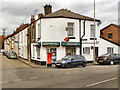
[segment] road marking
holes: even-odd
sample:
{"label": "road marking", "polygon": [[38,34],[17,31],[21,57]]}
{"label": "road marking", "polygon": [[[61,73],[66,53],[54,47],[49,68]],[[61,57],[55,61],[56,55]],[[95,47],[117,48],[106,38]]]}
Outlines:
{"label": "road marking", "polygon": [[21,81],[23,79],[17,79],[13,81],[17,82],[15,81]]}
{"label": "road marking", "polygon": [[31,79],[37,79],[39,77],[31,77],[33,78],[28,78]]}
{"label": "road marking", "polygon": [[41,76],[42,78],[49,77],[51,76],[49,75],[45,75],[47,76]]}
{"label": "road marking", "polygon": [[117,79],[117,77],[116,77],[114,78],[113,78],[106,80],[99,82],[88,85],[86,85],[86,87],[90,87],[96,85],[103,83],[110,81]]}

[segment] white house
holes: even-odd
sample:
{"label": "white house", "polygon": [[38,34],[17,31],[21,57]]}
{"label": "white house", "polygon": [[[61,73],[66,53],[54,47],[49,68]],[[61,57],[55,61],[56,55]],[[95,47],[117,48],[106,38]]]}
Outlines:
{"label": "white house", "polygon": [[[68,55],[75,54],[79,55],[82,50],[82,55],[84,55],[87,61],[93,61],[93,56],[94,36],[94,19],[89,17],[72,12],[71,11],[66,9],[62,9],[52,13],[52,7],[51,5],[47,5],[45,6],[44,7],[45,11],[45,15],[44,16],[40,15],[40,16],[37,20],[33,19],[30,20],[36,20],[29,25],[29,31],[28,28],[27,27],[19,33],[19,56],[25,59],[27,59],[30,57],[32,60],[41,62],[41,64],[46,64],[47,60],[47,54],[48,52],[52,52],[52,60],[54,61],[59,60],[65,56]],[[109,50],[109,53],[112,49],[109,49],[110,48],[114,47],[114,53],[120,53],[120,47],[116,45],[101,38],[100,37],[100,31],[99,27],[101,23],[101,21],[97,19],[95,19],[95,29],[96,27],[95,36],[95,53],[96,57],[106,53],[108,53],[108,48]],[[64,39],[67,37],[72,38],[67,42],[66,43]],[[81,39],[79,38],[83,37],[82,40],[82,44],[80,44]],[[80,49],[81,46],[81,51]],[[27,35],[28,33],[28,37]],[[31,38],[30,36],[31,34]],[[30,43],[30,47],[29,45]]]}
{"label": "white house", "polygon": [[[52,13],[51,12],[48,14],[40,18],[40,20],[36,21],[36,38],[39,37],[40,37],[39,41],[36,41],[36,43],[32,43],[31,46],[31,51],[32,55],[31,59],[43,62],[47,62],[47,52],[52,52],[52,60],[54,61],[59,60],[63,57],[69,54],[80,54],[80,37],[84,36],[83,35],[84,29],[85,31],[85,36],[83,37],[82,54],[86,57],[87,61],[93,61],[93,48],[92,50],[93,44],[93,35],[94,19],[89,17],[85,16],[69,11],[71,10],[64,9],[62,9]],[[100,32],[99,30],[100,20],[95,19],[96,29],[96,47],[99,47],[99,40]],[[64,40],[66,37],[70,37],[75,39],[70,39],[69,42],[65,42]],[[46,5],[45,7],[49,7],[51,9],[50,5]],[[46,8],[45,11],[46,13]],[[38,33],[39,31],[39,35]],[[32,58],[33,57],[35,58]]]}
{"label": "white house", "polygon": [[19,32],[19,57],[26,59],[27,59],[27,52],[28,54],[27,49],[27,28],[25,28]]}

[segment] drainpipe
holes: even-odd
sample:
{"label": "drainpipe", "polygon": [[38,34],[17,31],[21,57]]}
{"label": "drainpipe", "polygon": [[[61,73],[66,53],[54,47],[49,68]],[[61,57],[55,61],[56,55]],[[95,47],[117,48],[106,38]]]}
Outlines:
{"label": "drainpipe", "polygon": [[[85,25],[86,17],[83,23],[84,24],[83,29],[84,29],[82,37],[81,38],[81,33],[80,34],[80,55],[82,55],[82,39],[85,35]],[[80,33],[81,31],[81,30],[80,28]],[[81,24],[80,21],[79,23]],[[81,26],[80,24],[79,26]]]}

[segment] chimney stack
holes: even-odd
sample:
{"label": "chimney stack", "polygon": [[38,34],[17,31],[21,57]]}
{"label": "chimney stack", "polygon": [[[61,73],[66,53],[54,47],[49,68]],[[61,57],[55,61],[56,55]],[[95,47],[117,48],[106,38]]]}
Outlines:
{"label": "chimney stack", "polygon": [[39,14],[38,15],[38,19],[42,17],[44,15],[41,13]]}
{"label": "chimney stack", "polygon": [[31,23],[35,21],[35,19],[34,15],[31,15]]}
{"label": "chimney stack", "polygon": [[52,13],[52,6],[50,4],[46,4],[44,7],[45,16],[46,15]]}

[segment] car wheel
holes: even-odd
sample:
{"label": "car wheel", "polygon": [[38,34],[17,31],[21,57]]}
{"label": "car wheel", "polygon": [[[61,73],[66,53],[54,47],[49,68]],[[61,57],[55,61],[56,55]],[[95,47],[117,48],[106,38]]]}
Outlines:
{"label": "car wheel", "polygon": [[86,67],[86,63],[84,63],[83,62],[82,67]]}
{"label": "car wheel", "polygon": [[114,61],[110,61],[110,65],[114,65]]}

